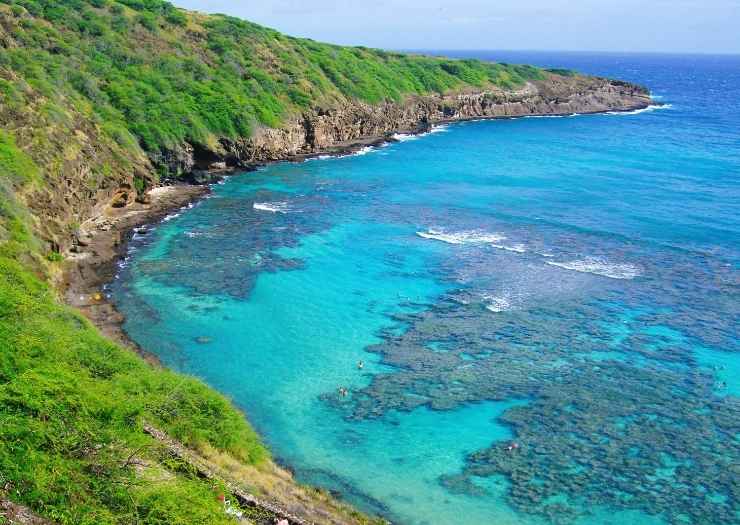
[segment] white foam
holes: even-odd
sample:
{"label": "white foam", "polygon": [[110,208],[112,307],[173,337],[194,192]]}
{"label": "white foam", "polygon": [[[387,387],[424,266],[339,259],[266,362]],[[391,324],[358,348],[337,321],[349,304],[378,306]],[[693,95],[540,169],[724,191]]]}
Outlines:
{"label": "white foam", "polygon": [[577,260],[566,262],[562,262],[548,261],[547,264],[569,270],[598,275],[615,279],[625,279],[629,280],[633,279],[641,274],[641,269],[634,265],[625,263],[610,263],[602,259],[594,258],[588,258],[583,260]]}
{"label": "white foam", "polygon": [[612,111],[605,113],[608,115],[635,115],[643,113],[650,112],[663,109],[670,109],[673,107],[672,104],[657,104],[655,105],[650,105],[645,108],[638,109],[630,111]]}
{"label": "white foam", "polygon": [[358,156],[362,156],[377,150],[372,146],[365,146],[350,153],[339,155],[334,158],[344,158]]}
{"label": "white foam", "polygon": [[525,115],[521,117],[512,117],[515,118],[533,119],[546,118],[566,118],[571,116],[573,115]]}
{"label": "white foam", "polygon": [[351,154],[350,156],[362,156],[367,154],[375,150],[376,149],[370,146],[366,146]]}
{"label": "white foam", "polygon": [[473,230],[454,232],[447,232],[443,230],[430,229],[425,232],[417,232],[417,235],[423,238],[436,240],[452,244],[462,244],[499,243],[507,238],[499,234],[494,234],[479,230]]}
{"label": "white foam", "polygon": [[448,125],[436,125],[432,127],[432,128],[428,133],[432,134],[435,133],[441,133],[446,132],[450,129]]}
{"label": "white foam", "polygon": [[305,159],[304,162],[316,161],[320,161],[332,159],[334,157],[331,155],[323,154],[314,157],[310,157]]}
{"label": "white foam", "polygon": [[520,244],[510,245],[492,244],[493,248],[501,249],[517,253],[525,253],[527,250],[524,244],[518,243]]}
{"label": "white foam", "polygon": [[253,209],[260,211],[264,211],[274,213],[287,213],[290,209],[287,202],[267,202],[259,203],[255,202],[253,205]]}
{"label": "white foam", "polygon": [[485,294],[487,295],[483,295],[484,300],[489,301],[485,308],[488,310],[495,313],[499,313],[511,309],[511,304],[509,300],[505,297],[491,295]]}
{"label": "white foam", "polygon": [[402,142],[416,140],[419,138],[419,135],[400,133],[395,133],[392,138],[398,142]]}
{"label": "white foam", "polygon": [[180,214],[178,211],[177,213],[173,213],[169,214],[162,219],[162,222],[167,222],[171,220],[180,216]]}

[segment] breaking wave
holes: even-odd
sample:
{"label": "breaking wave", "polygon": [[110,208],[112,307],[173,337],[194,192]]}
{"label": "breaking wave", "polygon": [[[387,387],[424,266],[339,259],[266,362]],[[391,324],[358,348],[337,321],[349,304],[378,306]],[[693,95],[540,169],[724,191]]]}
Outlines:
{"label": "breaking wave", "polygon": [[431,228],[424,232],[417,232],[417,235],[423,238],[441,241],[450,244],[487,244],[494,248],[517,253],[524,253],[528,250],[525,245],[520,243],[511,245],[502,244],[508,237],[495,233],[491,233],[481,230],[469,230],[454,232],[450,232]]}
{"label": "breaking wave", "polygon": [[392,137],[395,141],[402,142],[408,141],[415,140],[419,138],[419,135],[410,134],[402,133],[395,133]]}
{"label": "breaking wave", "polygon": [[483,297],[487,302],[485,308],[490,311],[495,313],[499,313],[511,309],[511,304],[509,300],[505,297],[489,295],[484,295]]}
{"label": "breaking wave", "polygon": [[462,244],[499,243],[507,238],[499,234],[494,234],[479,230],[472,230],[456,232],[446,232],[443,230],[429,229],[425,232],[417,232],[417,235],[423,238],[436,240],[452,244]]}
{"label": "breaking wave", "polygon": [[274,213],[286,213],[290,211],[290,209],[287,202],[267,202],[259,203],[255,202],[253,205],[254,210],[263,211]]}
{"label": "breaking wave", "polygon": [[647,107],[630,111],[612,111],[605,113],[608,115],[635,115],[643,113],[650,112],[662,109],[670,109],[673,107],[672,104],[655,104]]}
{"label": "breaking wave", "polygon": [[641,269],[634,265],[625,263],[610,263],[601,259],[593,258],[588,258],[584,260],[576,260],[568,262],[562,262],[548,261],[547,264],[569,270],[598,275],[615,279],[625,279],[630,280],[641,275]]}

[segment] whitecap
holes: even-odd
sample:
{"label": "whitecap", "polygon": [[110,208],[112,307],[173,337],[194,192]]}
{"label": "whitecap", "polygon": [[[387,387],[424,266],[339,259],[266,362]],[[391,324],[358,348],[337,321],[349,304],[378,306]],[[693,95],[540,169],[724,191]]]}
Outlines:
{"label": "whitecap", "polygon": [[512,305],[509,300],[505,297],[486,294],[487,295],[483,295],[483,299],[489,302],[485,307],[488,310],[495,313],[499,313],[505,311],[510,310]]}
{"label": "whitecap", "polygon": [[451,244],[465,244],[498,243],[507,238],[499,234],[490,233],[480,230],[471,230],[455,232],[447,232],[443,230],[430,229],[425,232],[417,232],[417,235],[423,238],[441,241]]}
{"label": "whitecap", "polygon": [[259,203],[255,202],[253,205],[253,209],[260,211],[265,211],[273,213],[287,213],[290,209],[287,202],[265,202]]}
{"label": "whitecap", "polygon": [[179,211],[178,213],[173,213],[169,214],[162,219],[162,222],[167,222],[171,220],[180,216],[180,215]]}
{"label": "whitecap", "polygon": [[362,156],[367,154],[375,150],[375,148],[370,146],[366,146],[362,148],[351,154],[349,155],[352,156]]}
{"label": "whitecap", "polygon": [[530,119],[549,118],[564,118],[572,116],[573,115],[566,115],[557,114],[553,115],[525,115],[521,117],[514,117],[515,119],[518,118]]}
{"label": "whitecap", "polygon": [[569,270],[598,275],[615,279],[625,279],[630,280],[641,275],[641,270],[637,266],[626,263],[610,263],[602,259],[596,258],[589,258],[582,260],[575,260],[567,262],[562,262],[548,261],[547,264]]}
{"label": "whitecap", "polygon": [[372,146],[365,146],[355,151],[348,153],[336,156],[336,158],[344,158],[358,156],[362,156],[377,150]]}
{"label": "whitecap", "polygon": [[630,111],[612,111],[605,113],[608,115],[635,115],[643,113],[650,112],[663,109],[670,109],[673,107],[672,104],[656,104],[654,105],[650,105],[644,108],[634,110]]}
{"label": "whitecap", "polygon": [[432,127],[432,128],[428,133],[432,134],[435,133],[441,133],[446,132],[450,129],[448,125],[436,125]]}
{"label": "whitecap", "polygon": [[518,243],[520,244],[510,245],[492,244],[493,248],[501,249],[517,253],[525,253],[527,250],[524,244]]}
{"label": "whitecap", "polygon": [[304,162],[316,161],[320,161],[332,159],[333,157],[332,155],[324,154],[312,157],[310,157],[305,159]]}
{"label": "whitecap", "polygon": [[418,135],[402,133],[395,133],[392,137],[395,141],[402,142],[415,140],[419,138],[419,136]]}

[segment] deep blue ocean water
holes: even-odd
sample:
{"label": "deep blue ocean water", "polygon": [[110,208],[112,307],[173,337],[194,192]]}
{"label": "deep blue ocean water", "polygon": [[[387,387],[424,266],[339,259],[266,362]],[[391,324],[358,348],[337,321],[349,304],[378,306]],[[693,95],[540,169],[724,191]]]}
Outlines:
{"label": "deep blue ocean water", "polygon": [[129,256],[111,290],[133,338],[172,368],[201,377],[243,408],[278,459],[293,469],[299,480],[329,488],[362,508],[405,524],[740,524],[740,57],[493,52],[474,55],[503,61],[562,67],[639,82],[650,87],[664,108],[628,114],[470,122],[438,128],[434,132],[348,157],[278,164],[230,178],[207,199],[134,239]]}

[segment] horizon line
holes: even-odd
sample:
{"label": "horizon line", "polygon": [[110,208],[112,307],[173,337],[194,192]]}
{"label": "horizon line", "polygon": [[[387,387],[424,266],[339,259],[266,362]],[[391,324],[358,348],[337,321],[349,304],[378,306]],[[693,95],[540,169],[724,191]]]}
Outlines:
{"label": "horizon line", "polygon": [[[512,48],[457,48],[451,47],[449,48],[379,48],[393,51],[409,53],[420,52],[501,52],[560,53],[583,54],[648,55],[700,56],[717,56],[740,57],[740,51],[734,52],[712,51],[655,51],[651,50],[647,51],[623,50],[584,50],[562,49]],[[372,46],[349,46],[352,47],[374,47]]]}

